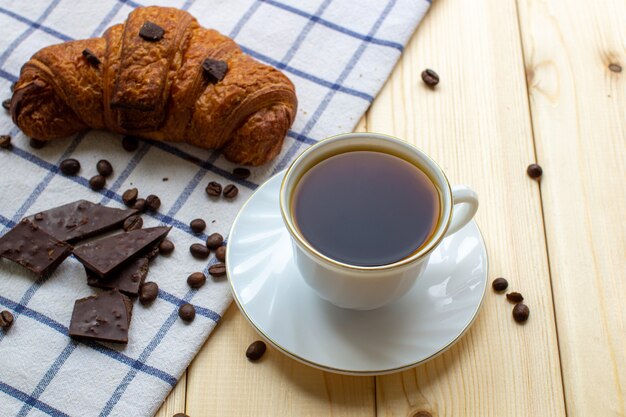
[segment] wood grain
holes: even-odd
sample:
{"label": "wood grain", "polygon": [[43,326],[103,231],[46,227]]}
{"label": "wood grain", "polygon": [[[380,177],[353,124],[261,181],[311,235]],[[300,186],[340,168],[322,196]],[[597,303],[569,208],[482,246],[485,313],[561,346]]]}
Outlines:
{"label": "wood grain", "polygon": [[[289,416],[334,417],[366,417],[375,415],[374,377],[352,377],[329,374],[302,364],[270,347],[262,359],[256,363],[249,362],[244,355],[248,345],[260,338],[233,303],[188,370],[187,413],[193,417]],[[363,131],[367,128],[364,117],[355,129]]]}
{"label": "wood grain", "polygon": [[605,0],[598,2],[579,0],[518,0],[526,69],[538,160],[545,170],[541,186],[564,380],[568,416],[626,416],[626,308],[624,302],[626,291],[626,155],[626,3],[622,0]]}
{"label": "wood grain", "polygon": [[[507,277],[511,290],[522,292],[531,310],[531,317],[525,325],[517,325],[511,318],[512,305],[501,295],[488,290],[483,308],[474,326],[458,344],[436,359],[413,370],[377,378],[377,410],[379,416],[420,416],[419,411],[428,411],[434,416],[495,416],[565,416],[550,280],[542,220],[540,195],[537,183],[526,177],[526,166],[535,160],[515,2],[511,0],[478,0],[470,2],[442,0],[436,2],[406,49],[399,65],[368,113],[368,129],[393,134],[405,139],[423,149],[441,163],[452,183],[462,183],[472,186],[479,193],[481,204],[477,219],[487,244],[490,267],[490,280],[498,276]],[[433,68],[441,77],[441,83],[432,91],[421,82],[420,72],[427,67]]]}
{"label": "wood grain", "polygon": [[155,417],[171,417],[177,413],[185,413],[186,395],[186,390],[187,386],[186,381],[186,371],[181,377],[159,410],[155,415]]}

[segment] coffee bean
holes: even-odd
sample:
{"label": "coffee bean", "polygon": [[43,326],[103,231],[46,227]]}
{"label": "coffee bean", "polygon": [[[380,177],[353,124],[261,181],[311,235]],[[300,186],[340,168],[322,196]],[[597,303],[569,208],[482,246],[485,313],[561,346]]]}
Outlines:
{"label": "coffee bean", "polygon": [[226,268],[225,264],[220,262],[220,263],[213,264],[209,269],[209,274],[214,277],[221,277],[225,275],[226,273]]}
{"label": "coffee bean", "polygon": [[146,21],[141,28],[139,32],[139,36],[145,40],[150,42],[154,42],[158,41],[162,39],[164,35],[164,29],[158,25],[150,21]]}
{"label": "coffee bean", "polygon": [[200,233],[204,231],[206,227],[206,222],[202,219],[198,218],[196,219],[195,219],[190,222],[190,226],[191,230],[195,233]]}
{"label": "coffee bean", "polygon": [[215,254],[216,258],[220,261],[223,262],[225,261],[226,250],[226,246],[221,246],[216,249]]}
{"label": "coffee bean", "polygon": [[238,188],[233,184],[229,184],[224,188],[223,193],[224,197],[230,199],[231,199],[237,196],[238,192]]}
{"label": "coffee bean", "polygon": [[129,217],[124,221],[123,225],[123,229],[126,231],[136,230],[141,229],[143,225],[143,221],[141,217],[137,215],[134,215]]}
{"label": "coffee bean", "polygon": [[122,145],[125,150],[129,152],[131,152],[136,151],[139,145],[139,143],[138,139],[132,136],[125,136],[122,140]]}
{"label": "coffee bean", "polygon": [[238,167],[233,170],[233,176],[238,179],[242,180],[247,179],[250,175],[251,174],[250,170],[246,169],[247,168]]}
{"label": "coffee bean", "polygon": [[614,72],[615,73],[620,73],[622,72],[622,68],[621,65],[615,63],[611,63],[608,67],[610,71]]}
{"label": "coffee bean", "polygon": [[137,199],[138,195],[138,189],[136,188],[130,188],[132,189],[128,189],[123,193],[122,198],[124,204],[129,207],[133,205]]}
{"label": "coffee bean", "polygon": [[109,177],[113,172],[113,168],[110,162],[106,160],[99,160],[96,167],[99,174],[105,177]]}
{"label": "coffee bean", "polygon": [[165,239],[158,245],[159,253],[160,253],[164,255],[168,255],[172,253],[175,249],[175,246],[173,242],[167,239]]}
{"label": "coffee bean", "polygon": [[3,310],[5,311],[0,312],[0,328],[7,329],[11,326],[14,320],[12,313],[7,310]]}
{"label": "coffee bean", "polygon": [[158,244],[157,246],[152,247],[152,249],[144,256],[149,260],[151,260],[157,257],[159,254],[160,252]]}
{"label": "coffee bean", "polygon": [[159,197],[155,195],[151,194],[146,197],[146,209],[152,211],[156,211],[160,208],[161,204],[161,201]]}
{"label": "coffee bean", "polygon": [[522,303],[519,303],[514,306],[512,314],[515,321],[519,323],[525,322],[528,319],[529,315],[529,309],[526,305]]}
{"label": "coffee bean", "polygon": [[540,165],[536,164],[532,164],[527,167],[527,174],[530,178],[537,179],[541,177],[543,172],[542,168]]}
{"label": "coffee bean", "polygon": [[29,142],[30,147],[31,147],[35,149],[40,149],[47,145],[47,141],[40,140],[32,138],[31,138]]}
{"label": "coffee bean", "polygon": [[7,99],[2,102],[2,106],[7,110],[10,110],[11,103],[11,99]]}
{"label": "coffee bean", "polygon": [[432,87],[436,86],[439,82],[440,80],[439,76],[436,72],[431,69],[425,69],[421,74],[422,79],[428,86]]}
{"label": "coffee bean", "polygon": [[97,191],[103,189],[106,183],[106,178],[101,175],[97,175],[92,177],[89,181],[90,188],[95,191]]}
{"label": "coffee bean", "polygon": [[7,149],[8,149],[12,147],[11,143],[11,139],[12,139],[10,135],[1,135],[0,138],[0,148]]}
{"label": "coffee bean", "polygon": [[161,179],[163,180],[161,181],[165,182],[169,180],[169,178],[167,177],[165,177]]}
{"label": "coffee bean", "polygon": [[506,294],[506,296],[507,300],[511,302],[518,303],[522,302],[524,299],[521,293],[517,292],[513,292]]}
{"label": "coffee bean", "polygon": [[69,176],[73,176],[77,174],[79,171],[81,167],[80,163],[77,159],[69,158],[71,159],[66,159],[61,162],[60,165],[60,169],[62,173]]}
{"label": "coffee bean", "polygon": [[178,413],[173,416],[174,417],[189,417],[189,416],[183,413]]}
{"label": "coffee bean", "polygon": [[496,291],[505,291],[508,286],[508,282],[506,279],[499,277],[501,278],[496,278],[492,283],[492,288]]}
{"label": "coffee bean", "polygon": [[195,243],[190,246],[190,252],[193,257],[199,259],[206,259],[210,255],[210,251],[209,248],[204,245],[199,243]]}
{"label": "coffee bean", "polygon": [[146,208],[146,200],[141,198],[137,198],[132,206],[132,208],[137,210],[140,212],[144,212]]}
{"label": "coffee bean", "polygon": [[139,295],[139,299],[142,304],[147,304],[153,301],[157,298],[159,289],[158,285],[154,282],[146,282],[141,286]]}
{"label": "coffee bean", "polygon": [[187,282],[190,287],[193,288],[199,288],[203,286],[205,284],[206,280],[206,276],[201,272],[194,272],[187,278]]}
{"label": "coffee bean", "polygon": [[207,237],[206,243],[207,247],[214,250],[221,246],[224,240],[222,235],[218,233],[214,233]]}
{"label": "coffee bean", "polygon": [[205,190],[208,195],[214,197],[216,197],[220,195],[222,191],[222,185],[214,181],[211,181],[207,186]]}
{"label": "coffee bean", "polygon": [[186,303],[182,305],[181,305],[178,312],[179,316],[183,321],[190,322],[194,320],[196,314],[194,306],[190,304]]}
{"label": "coffee bean", "polygon": [[253,361],[257,361],[263,356],[266,351],[266,343],[260,340],[258,340],[249,345],[246,351],[246,356],[249,360]]}

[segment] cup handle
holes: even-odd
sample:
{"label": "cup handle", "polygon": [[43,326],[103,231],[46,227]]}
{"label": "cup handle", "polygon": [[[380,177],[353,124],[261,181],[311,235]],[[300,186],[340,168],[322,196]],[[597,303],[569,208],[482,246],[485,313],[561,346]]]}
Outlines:
{"label": "cup handle", "polygon": [[446,233],[446,237],[455,233],[463,227],[473,218],[477,211],[479,203],[477,193],[468,187],[463,185],[454,185],[452,189],[453,210],[450,224]]}

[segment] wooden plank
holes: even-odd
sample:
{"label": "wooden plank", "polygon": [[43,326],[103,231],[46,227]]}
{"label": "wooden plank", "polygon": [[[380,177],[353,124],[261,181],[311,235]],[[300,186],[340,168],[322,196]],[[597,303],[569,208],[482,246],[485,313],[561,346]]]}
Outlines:
{"label": "wooden plank", "polygon": [[[441,163],[453,183],[464,183],[473,187],[479,194],[481,203],[477,219],[487,244],[490,267],[490,280],[503,275],[510,281],[510,289],[522,292],[531,310],[531,317],[524,326],[516,324],[511,317],[512,305],[501,295],[488,290],[482,311],[472,328],[457,345],[436,359],[413,370],[377,378],[377,408],[379,416],[420,416],[419,411],[428,411],[434,416],[498,416],[561,416],[565,414],[550,282],[541,211],[540,193],[536,183],[525,176],[526,166],[535,159],[516,13],[515,0],[477,0],[473,1],[436,1],[406,49],[402,60],[368,114],[368,126],[370,130],[399,136],[423,149]],[[426,66],[435,69],[441,76],[441,83],[432,91],[421,82],[420,73]]]}
{"label": "wooden plank", "polygon": [[155,416],[156,417],[171,417],[177,413],[185,413],[186,383],[186,371],[181,377],[176,385],[170,393]]}
{"label": "wooden plank", "polygon": [[[269,347],[264,357],[258,363],[250,363],[245,356],[245,351],[250,343],[260,338],[233,303],[188,370],[187,413],[193,417],[220,417],[261,416],[364,417],[375,416],[374,377],[352,377],[329,374],[304,365]],[[365,131],[366,123],[363,117],[356,129]]]}
{"label": "wooden plank", "polygon": [[[619,0],[588,1],[584,0],[518,0],[538,161],[544,168],[541,190],[549,251],[568,416],[626,416],[626,307],[624,303],[626,282],[626,144],[626,2]],[[624,67],[621,73],[610,70],[611,63]]]}

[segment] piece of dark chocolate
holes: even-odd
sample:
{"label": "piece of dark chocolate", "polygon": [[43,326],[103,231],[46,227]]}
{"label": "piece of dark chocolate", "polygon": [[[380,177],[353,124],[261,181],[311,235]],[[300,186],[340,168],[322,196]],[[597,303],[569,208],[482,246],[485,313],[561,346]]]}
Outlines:
{"label": "piece of dark chocolate", "polygon": [[69,336],[75,338],[117,343],[128,343],[128,331],[130,323],[132,310],[132,303],[130,299],[115,289],[92,296],[76,300],[69,328]]}
{"label": "piece of dark chocolate", "polygon": [[44,211],[26,218],[52,236],[62,241],[75,242],[104,232],[121,226],[126,218],[136,213],[136,210],[130,209],[119,209],[107,207],[84,200],[77,201]]}
{"label": "piece of dark chocolate", "polygon": [[106,289],[117,289],[121,292],[129,296],[138,296],[140,287],[144,282],[149,270],[149,260],[145,257],[141,257],[136,259],[124,266],[118,271],[106,279],[100,278],[87,269],[86,269],[88,285],[95,287]]}
{"label": "piece of dark chocolate", "polygon": [[89,64],[94,67],[98,67],[99,66],[101,62],[99,58],[90,50],[86,47],[82,52],[83,57],[84,57]]}
{"label": "piece of dark chocolate", "polygon": [[202,68],[207,79],[209,83],[214,84],[222,80],[225,76],[228,70],[228,65],[225,61],[217,60],[210,58],[206,58],[202,64]]}
{"label": "piece of dark chocolate", "polygon": [[154,42],[158,41],[162,39],[164,35],[164,29],[158,25],[150,21],[146,21],[141,28],[139,34],[143,39],[147,41]]}
{"label": "piece of dark chocolate", "polygon": [[134,230],[95,240],[75,248],[73,252],[74,256],[88,269],[100,278],[107,278],[115,271],[123,265],[140,255],[151,249],[163,239],[169,232],[172,227],[153,227],[155,228],[140,229]]}
{"label": "piece of dark chocolate", "polygon": [[53,237],[27,219],[24,219],[0,239],[0,256],[13,261],[35,273],[40,278],[49,276],[58,266],[72,252],[72,246]]}

